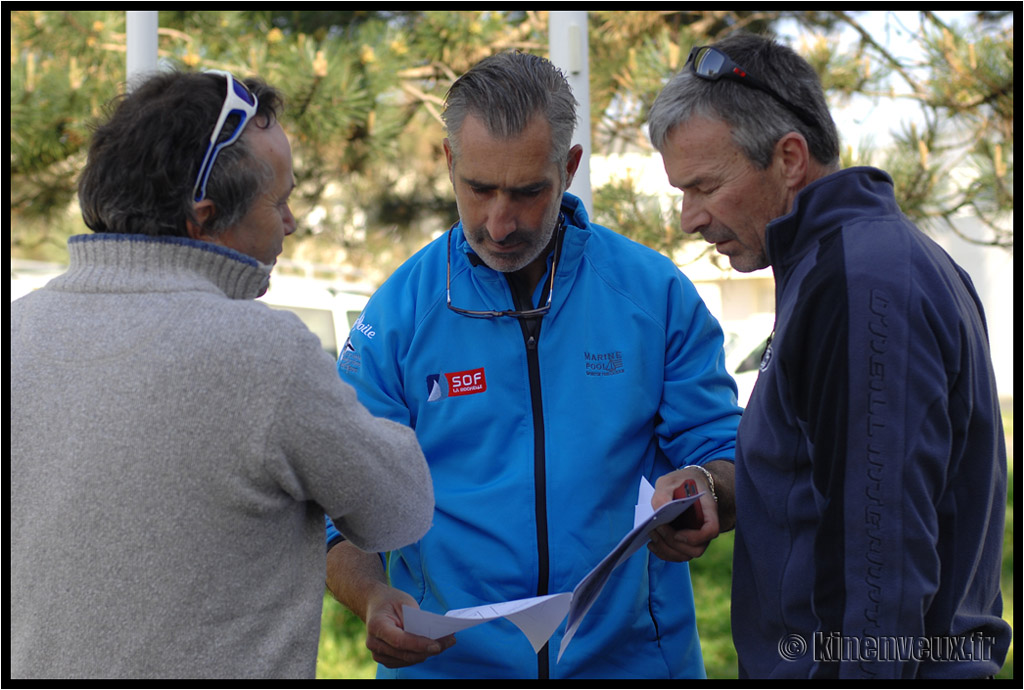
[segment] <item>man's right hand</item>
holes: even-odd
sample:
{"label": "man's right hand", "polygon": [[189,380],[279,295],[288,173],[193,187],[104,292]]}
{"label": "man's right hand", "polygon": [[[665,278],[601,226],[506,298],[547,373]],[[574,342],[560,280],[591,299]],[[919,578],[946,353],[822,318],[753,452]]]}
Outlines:
{"label": "man's right hand", "polygon": [[366,646],[371,651],[374,661],[390,668],[398,668],[417,664],[450,648],[456,641],[454,635],[435,640],[405,632],[403,626],[402,605],[417,606],[415,600],[405,592],[382,584],[367,601],[366,612],[366,623],[367,629]]}
{"label": "man's right hand", "polygon": [[348,542],[340,542],[327,552],[327,586],[336,599],[364,621],[367,628],[366,646],[372,654],[374,661],[390,668],[398,668],[417,664],[448,649],[456,643],[454,635],[436,640],[404,632],[402,605],[418,607],[417,602],[408,594],[387,584],[385,572],[379,555],[362,551]]}

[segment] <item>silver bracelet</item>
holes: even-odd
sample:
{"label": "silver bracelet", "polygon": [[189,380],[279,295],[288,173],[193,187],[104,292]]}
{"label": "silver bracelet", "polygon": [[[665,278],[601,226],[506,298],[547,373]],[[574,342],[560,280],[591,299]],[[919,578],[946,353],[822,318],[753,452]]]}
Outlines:
{"label": "silver bracelet", "polygon": [[716,503],[719,502],[715,490],[715,485],[713,477],[707,469],[698,465],[688,465],[682,469],[692,468],[698,470],[704,474],[706,478],[712,496]]}

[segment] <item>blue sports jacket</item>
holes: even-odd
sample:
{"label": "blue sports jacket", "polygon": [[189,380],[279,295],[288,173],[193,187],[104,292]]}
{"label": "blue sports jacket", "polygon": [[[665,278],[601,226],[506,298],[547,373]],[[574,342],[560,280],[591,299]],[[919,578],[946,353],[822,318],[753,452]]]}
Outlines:
{"label": "blue sports jacket", "polygon": [[[414,596],[423,609],[434,612],[570,591],[631,529],[640,476],[652,480],[677,467],[733,457],[739,414],[734,383],[725,371],[722,332],[691,284],[668,258],[589,221],[581,201],[567,194],[562,201],[566,227],[556,266],[551,311],[542,318],[539,334],[527,335],[518,318],[471,318],[446,308],[447,235],[437,238],[404,264],[369,301],[337,365],[342,378],[354,386],[370,412],[414,427],[431,469],[436,503],[433,527],[421,541],[388,555],[391,583]],[[705,677],[687,565],[663,562],[643,548],[615,572],[559,663],[555,663],[564,625],[539,655],[514,625],[501,619],[458,633],[456,646],[422,664],[393,671],[380,667],[380,677],[511,678],[640,678]],[[484,265],[471,251],[458,224],[451,235],[451,297],[454,306],[476,310],[514,309],[507,277]],[[538,283],[534,305],[548,301],[548,277]]]}

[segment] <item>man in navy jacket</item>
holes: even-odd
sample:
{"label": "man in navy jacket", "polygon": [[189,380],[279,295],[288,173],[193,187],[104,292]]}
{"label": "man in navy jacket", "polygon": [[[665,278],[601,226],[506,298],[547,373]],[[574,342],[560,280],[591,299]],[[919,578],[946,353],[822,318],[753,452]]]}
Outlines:
{"label": "man in navy jacket", "polygon": [[682,229],[700,234],[742,272],[772,266],[776,283],[776,324],[739,430],[735,467],[737,511],[732,616],[741,676],[753,677],[964,678],[993,676],[1005,658],[1011,634],[1001,615],[1000,572],[1006,492],[1005,446],[982,306],[967,274],[899,211],[888,174],[870,167],[839,170],[838,137],[814,70],[791,50],[763,37],[737,34],[713,46],[695,47],[685,68],[660,94],[650,113],[651,140],[662,153],[669,181],[683,192]]}

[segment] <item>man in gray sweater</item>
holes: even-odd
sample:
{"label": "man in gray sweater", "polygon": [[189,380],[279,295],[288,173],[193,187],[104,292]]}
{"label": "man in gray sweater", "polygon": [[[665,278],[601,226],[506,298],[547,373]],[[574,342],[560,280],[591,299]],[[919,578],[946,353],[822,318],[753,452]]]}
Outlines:
{"label": "man in gray sweater", "polygon": [[266,290],[272,265],[295,224],[287,202],[294,183],[289,142],[275,118],[281,102],[276,91],[258,80],[241,81],[226,73],[166,73],[148,79],[123,99],[94,137],[79,188],[83,218],[95,234],[70,238],[68,272],[11,305],[10,672],[12,677],[313,677],[325,576],[324,512],[353,545],[376,552],[399,548],[423,536],[432,518],[433,496],[429,472],[411,429],[370,415],[334,372],[334,362],[296,317],[253,301]]}

